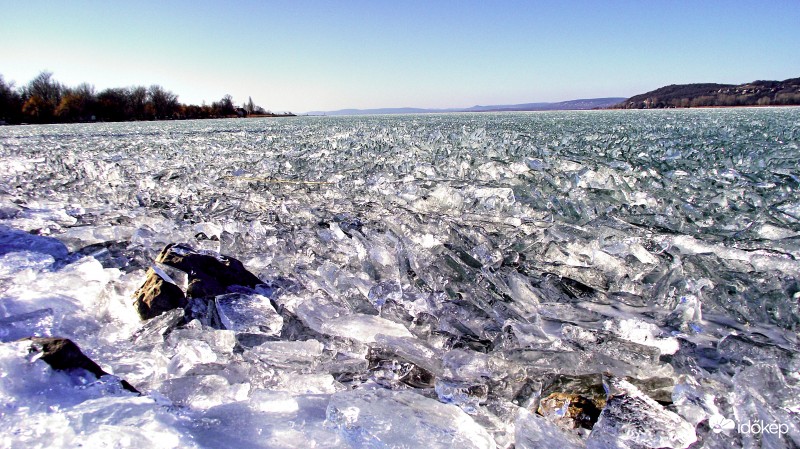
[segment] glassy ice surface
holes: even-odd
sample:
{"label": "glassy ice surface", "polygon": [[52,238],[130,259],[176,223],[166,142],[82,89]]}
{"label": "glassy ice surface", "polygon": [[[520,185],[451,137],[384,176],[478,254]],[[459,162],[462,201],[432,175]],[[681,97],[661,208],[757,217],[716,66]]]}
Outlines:
{"label": "glassy ice surface", "polygon": [[246,332],[263,333],[267,335],[275,335],[280,333],[283,323],[281,316],[277,313],[270,303],[269,298],[256,294],[231,293],[215,297],[216,309],[223,326],[227,329],[240,332]]}
{"label": "glassy ice surface", "polygon": [[[3,447],[279,447],[786,447],[800,447],[800,360],[797,334],[800,316],[800,108],[632,111],[334,117],[0,127],[0,421]],[[141,323],[131,298],[159,251],[171,242],[240,259],[265,284],[191,302],[189,307]],[[131,383],[144,395],[136,397],[105,376],[56,371],[28,354],[25,336],[58,336],[72,339],[105,370]],[[188,273],[157,265],[185,289]],[[747,432],[755,422],[779,427],[779,432]]]}

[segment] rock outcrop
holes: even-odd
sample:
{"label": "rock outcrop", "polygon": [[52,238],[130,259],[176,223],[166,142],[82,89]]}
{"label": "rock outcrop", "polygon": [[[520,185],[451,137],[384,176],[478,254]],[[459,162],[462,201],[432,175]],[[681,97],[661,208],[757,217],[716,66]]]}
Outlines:
{"label": "rock outcrop", "polygon": [[[155,259],[156,266],[149,269],[144,283],[134,294],[134,304],[141,318],[147,320],[173,309],[187,307],[189,298],[208,298],[231,293],[232,286],[253,287],[264,282],[246,269],[242,262],[232,257],[210,251],[196,250],[185,244],[168,244]],[[159,266],[185,272],[188,279],[185,293]]]}
{"label": "rock outcrop", "polygon": [[190,298],[196,298],[219,295],[228,293],[228,288],[235,285],[253,287],[262,283],[260,279],[246,269],[242,262],[232,257],[219,254],[208,251],[197,251],[187,245],[179,244],[170,244],[165,247],[157,258],[156,262],[184,271],[188,276],[188,285],[186,294]]}
{"label": "rock outcrop", "polygon": [[[84,370],[94,375],[98,378],[109,374],[102,369],[98,364],[85,355],[75,343],[68,339],[56,337],[31,337],[31,351],[41,353],[41,359],[50,365],[52,369],[63,371]],[[141,393],[125,380],[120,379],[121,386],[125,389],[134,393],[140,394]]]}
{"label": "rock outcrop", "polygon": [[188,303],[183,291],[175,284],[165,279],[164,276],[158,273],[151,267],[147,272],[145,282],[134,294],[134,305],[141,319],[146,320],[153,318],[165,312],[173,309],[185,307]]}

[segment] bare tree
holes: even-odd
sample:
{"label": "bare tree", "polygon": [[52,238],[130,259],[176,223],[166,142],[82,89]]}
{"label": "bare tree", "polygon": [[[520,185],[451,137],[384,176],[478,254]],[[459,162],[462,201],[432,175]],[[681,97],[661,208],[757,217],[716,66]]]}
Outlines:
{"label": "bare tree", "polygon": [[64,88],[61,99],[54,113],[62,120],[69,121],[84,121],[88,120],[95,115],[95,93],[94,86],[84,83],[74,88]]}
{"label": "bare tree", "polygon": [[146,88],[142,86],[136,86],[128,89],[128,99],[129,113],[130,117],[139,120],[146,119],[147,110],[148,92]]}
{"label": "bare tree", "polygon": [[212,108],[215,115],[222,116],[228,116],[236,114],[236,110],[233,101],[232,97],[230,95],[226,95],[218,102],[212,103]]}
{"label": "bare tree", "polygon": [[251,97],[248,97],[248,101],[245,105],[244,109],[246,110],[248,114],[253,114],[255,111],[256,107]]}
{"label": "bare tree", "polygon": [[52,73],[44,71],[34,78],[23,91],[23,96],[25,100],[22,111],[33,119],[39,121],[47,121],[51,120],[55,113],[55,111],[61,100],[64,88],[61,84],[52,79]]}
{"label": "bare tree", "polygon": [[22,106],[22,101],[20,95],[15,91],[13,82],[6,83],[3,79],[2,75],[0,75],[0,120],[11,122],[16,121]]}
{"label": "bare tree", "polygon": [[157,85],[152,85],[148,91],[150,103],[151,103],[155,117],[158,119],[172,118],[178,109],[178,96]]}

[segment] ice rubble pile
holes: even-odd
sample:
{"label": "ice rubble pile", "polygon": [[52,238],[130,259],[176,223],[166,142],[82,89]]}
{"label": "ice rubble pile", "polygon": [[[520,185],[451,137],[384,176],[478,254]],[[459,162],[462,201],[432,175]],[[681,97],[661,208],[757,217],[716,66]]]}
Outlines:
{"label": "ice rubble pile", "polygon": [[[747,111],[392,117],[34,127],[2,130],[0,156],[5,166],[0,197],[0,330],[4,375],[0,380],[7,444],[71,446],[80,441],[101,442],[121,433],[128,447],[299,447],[395,447],[399,446],[538,447],[672,447],[702,446],[789,447],[800,444],[798,355],[800,222],[796,157],[800,132],[797,109]],[[108,372],[125,379],[144,394],[140,397],[109,387],[107,379],[65,375],[30,357],[21,336],[69,337]],[[157,256],[161,249],[178,241],[197,252],[240,259],[257,279],[200,289],[197,274]],[[168,307],[142,322],[133,304],[134,292],[155,275],[187,297],[185,307]],[[717,426],[726,419],[787,424],[785,434],[746,434]]]}

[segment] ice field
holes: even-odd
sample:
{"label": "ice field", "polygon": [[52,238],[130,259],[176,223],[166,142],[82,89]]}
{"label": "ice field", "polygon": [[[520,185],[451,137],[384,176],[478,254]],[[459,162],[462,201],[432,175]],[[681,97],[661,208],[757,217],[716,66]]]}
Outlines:
{"label": "ice field", "polygon": [[[797,448],[800,440],[800,108],[419,115],[187,121],[0,127],[0,447],[237,448],[351,447],[358,448],[733,448]],[[185,292],[194,274],[155,261],[162,248],[179,242],[203,254],[238,259],[262,284],[224,286],[226,294],[188,296],[188,305],[142,321],[132,301],[151,267]],[[108,374],[98,378],[85,370],[55,370],[31,349],[31,337],[67,337]],[[142,394],[124,389],[122,378]]]}

